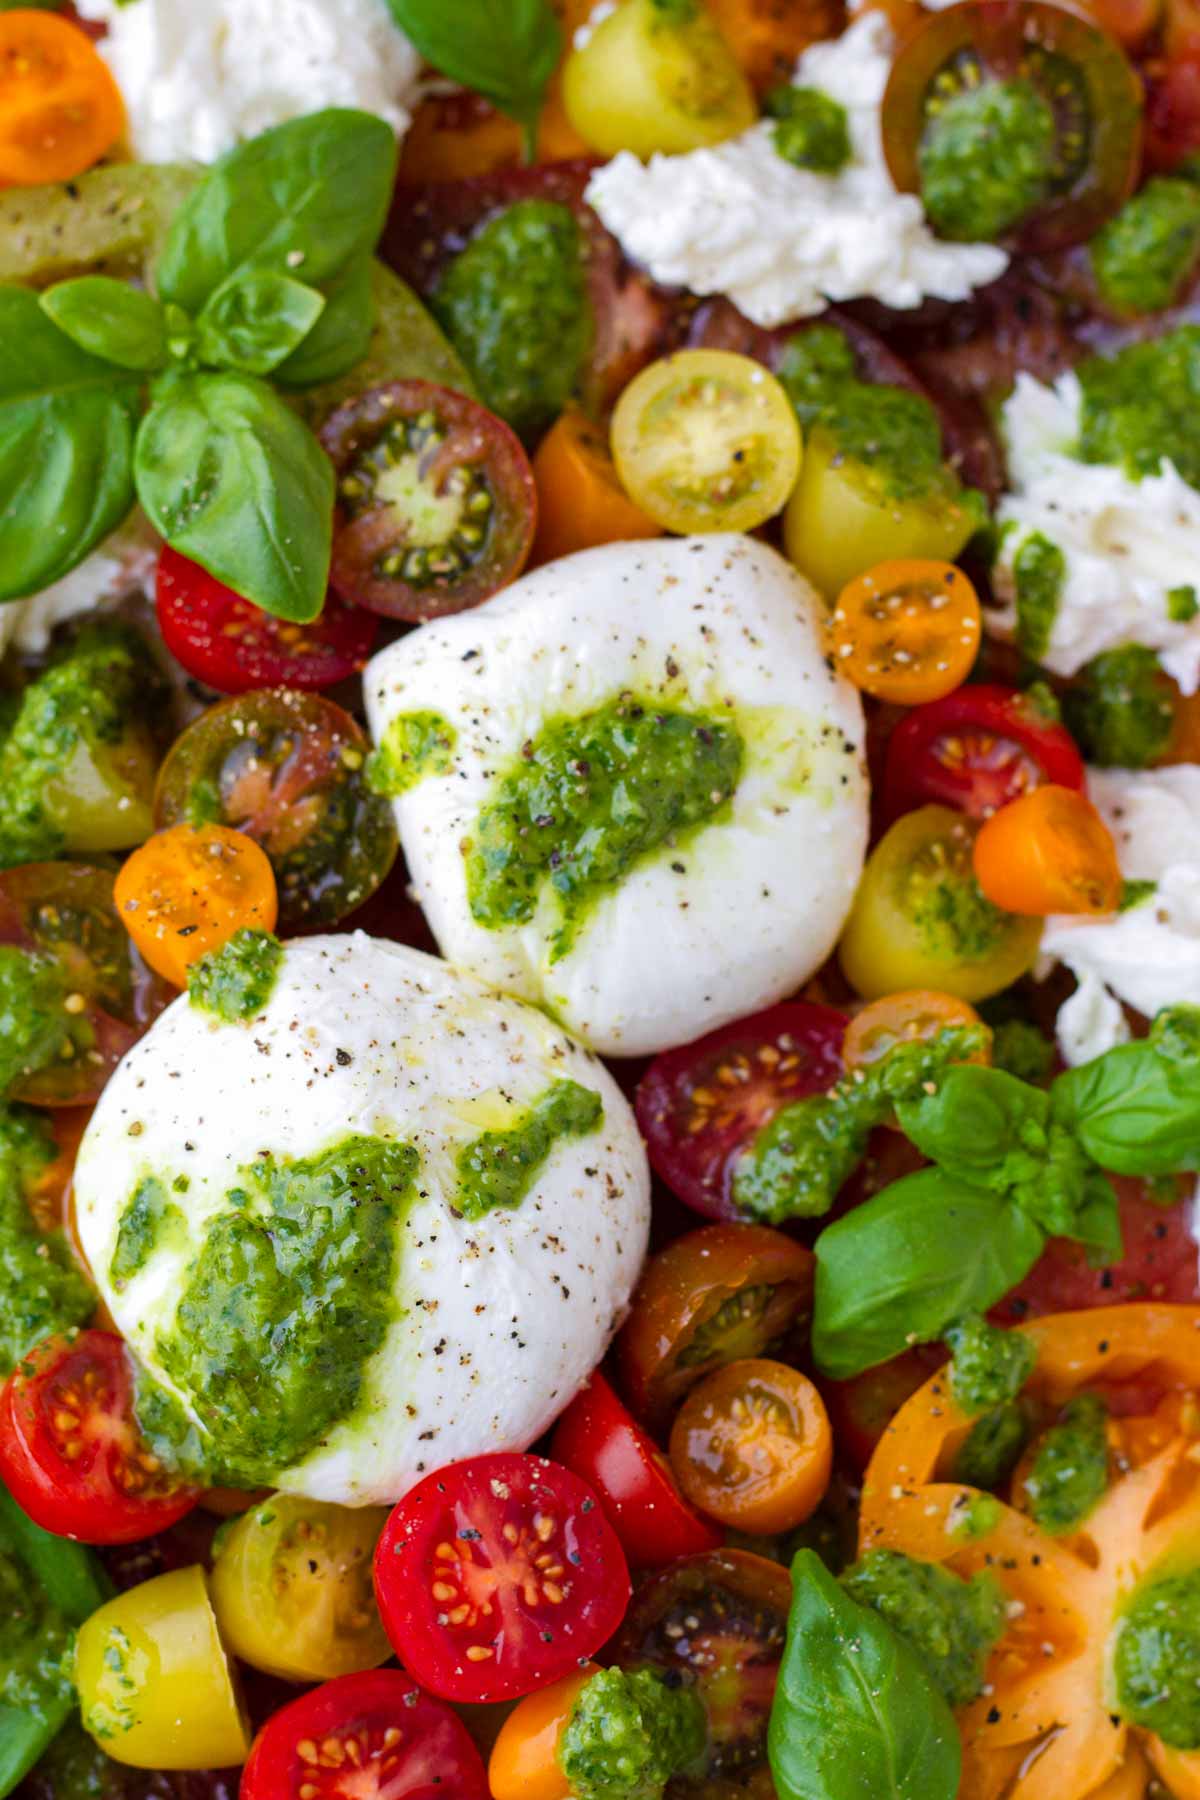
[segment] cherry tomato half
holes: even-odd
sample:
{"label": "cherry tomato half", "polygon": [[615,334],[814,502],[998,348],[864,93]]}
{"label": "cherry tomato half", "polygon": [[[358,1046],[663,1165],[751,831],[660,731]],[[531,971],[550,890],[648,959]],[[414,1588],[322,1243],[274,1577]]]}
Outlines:
{"label": "cherry tomato half", "polygon": [[740,1152],[785,1104],[835,1086],[842,1071],[841,1048],[847,1022],[844,1014],[821,1005],[795,1001],[774,1007],[655,1058],[639,1085],[636,1102],[638,1121],[653,1167],[677,1196],[696,1211],[717,1218],[737,1217],[732,1195],[733,1172]]}
{"label": "cherry tomato half", "polygon": [[117,1334],[93,1329],[45,1340],[23,1359],[0,1392],[0,1477],[29,1516],[55,1534],[94,1544],[128,1543],[169,1527],[196,1505],[199,1492],[173,1483],[142,1438],[134,1416],[132,1373],[124,1343]]}
{"label": "cherry tomato half", "polygon": [[731,1361],[762,1355],[811,1307],[815,1265],[811,1252],[784,1234],[753,1223],[721,1223],[679,1237],[650,1259],[645,1267],[628,1318],[616,1343],[623,1382],[634,1412],[654,1430],[666,1426],[677,1403],[695,1383]]}
{"label": "cherry tomato half", "polygon": [[45,976],[46,1010],[38,1015],[42,1028],[37,1046],[31,1042],[28,1070],[11,1089],[11,1098],[47,1106],[90,1104],[99,1096],[108,1076],[174,994],[146,965],[126,934],[114,902],[112,875],[91,866],[55,862],[23,865],[0,873],[0,946],[40,959]]}
{"label": "cherry tomato half", "polygon": [[229,825],[260,843],[275,871],[281,927],[286,931],[334,923],[365,901],[383,881],[397,856],[398,842],[390,804],[368,787],[364,773],[369,744],[357,723],[331,700],[313,694],[273,689],[231,698],[209,709],[177,738],[160,771],[154,807],[158,829],[181,823]]}
{"label": "cherry tomato half", "polygon": [[900,559],[879,564],[853,579],[839,594],[828,627],[830,649],[836,668],[856,686],[877,699],[909,705],[933,701],[958,687],[970,672],[980,645],[982,622],[978,596],[966,575],[952,564],[924,559]]}
{"label": "cherry tomato half", "polygon": [[[851,1071],[869,1066],[900,1044],[933,1039],[949,1028],[982,1025],[979,1016],[968,1003],[951,995],[929,990],[909,990],[885,996],[867,1005],[853,1017],[847,1030],[843,1052],[846,1069]],[[984,1049],[968,1061],[987,1063],[990,1059],[990,1050]]]}
{"label": "cherry tomato half", "polygon": [[629,1560],[634,1568],[656,1568],[678,1556],[717,1547],[721,1534],[699,1517],[682,1497],[665,1457],[635,1420],[598,1370],[559,1419],[551,1442],[552,1455],[595,1490]]}
{"label": "cherry tomato half", "polygon": [[125,108],[113,75],[79,25],[32,8],[18,8],[0,16],[0,185],[30,186],[69,180],[91,167],[118,141],[125,126]]}
{"label": "cherry tomato half", "polygon": [[728,1527],[766,1535],[793,1530],[811,1515],[824,1495],[832,1471],[832,1435],[824,1404],[814,1384],[800,1371],[769,1359],[746,1359],[716,1370],[688,1395],[673,1426],[670,1441],[671,1464],[685,1496],[699,1508]]}
{"label": "cherry tomato half", "polygon": [[328,596],[322,613],[310,623],[299,624],[275,618],[227,587],[201,567],[168,546],[160,552],[155,587],[158,623],[167,649],[192,677],[228,695],[273,685],[312,690],[330,687],[362,670],[369,656],[379,626],[372,613],[348,606],[335,593]]}
{"label": "cherry tomato half", "polygon": [[1116,42],[1092,20],[1044,0],[1011,0],[1007,5],[975,0],[925,18],[905,39],[896,58],[884,97],[881,120],[885,153],[892,179],[901,191],[921,192],[921,149],[931,125],[950,97],[979,88],[983,82],[1024,83],[1048,105],[1054,123],[1043,191],[1009,229],[1023,249],[1043,251],[1087,240],[1129,195],[1137,176],[1140,155],[1141,89],[1134,71]]}
{"label": "cherry tomato half", "polygon": [[943,1346],[919,1346],[845,1381],[824,1381],[821,1389],[833,1428],[835,1446],[839,1462],[860,1473],[865,1471],[885,1429],[908,1398],[920,1388],[947,1356]]}
{"label": "cherry tomato half", "polygon": [[337,471],[338,510],[330,579],[342,597],[386,616],[412,621],[428,620],[478,604],[519,575],[529,554],[536,526],[537,492],[532,469],[518,438],[508,426],[471,398],[426,381],[407,381],[374,388],[336,409],[319,433]]}
{"label": "cherry tomato half", "polygon": [[631,1589],[625,1557],[595,1493],[573,1472],[541,1457],[504,1453],[476,1457],[428,1475],[395,1507],[380,1539],[375,1558],[375,1586],[385,1629],[403,1664],[433,1692],[460,1703],[512,1699],[559,1679],[605,1644],[622,1618]]}
{"label": "cherry tomato half", "polygon": [[1046,783],[1004,806],[982,823],[974,845],[974,869],[981,890],[996,905],[1018,914],[1041,916],[1049,914],[1103,914],[1115,911],[1120,902],[1122,878],[1114,839],[1102,816],[1082,792]]}
{"label": "cherry tomato half", "polygon": [[766,1800],[774,1794],[766,1761],[766,1733],[786,1631],[793,1586],[786,1568],[749,1552],[727,1550],[681,1558],[641,1585],[607,1659],[629,1668],[650,1665],[673,1671],[694,1683],[708,1715],[709,1741],[706,1768],[695,1779],[706,1800]]}
{"label": "cherry tomato half", "polygon": [[423,1692],[402,1671],[387,1669],[342,1676],[298,1697],[272,1716],[255,1739],[242,1775],[239,1800],[430,1800],[441,1794],[452,1800],[489,1800],[485,1769],[465,1726],[450,1707]]}
{"label": "cherry tomato half", "polygon": [[930,802],[951,806],[980,819],[1035,786],[1046,782],[1083,791],[1085,773],[1083,760],[1068,730],[1029,693],[994,684],[966,685],[945,697],[914,709],[896,725],[889,739],[884,771],[884,811],[888,821]]}

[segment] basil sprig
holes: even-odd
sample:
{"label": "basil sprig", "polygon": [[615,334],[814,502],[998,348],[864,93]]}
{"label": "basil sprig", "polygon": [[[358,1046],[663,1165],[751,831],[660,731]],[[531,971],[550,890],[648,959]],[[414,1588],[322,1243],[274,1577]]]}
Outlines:
{"label": "basil sprig", "polygon": [[99,275],[62,282],[38,296],[20,288],[0,287],[0,600],[35,592],[75,567],[132,507],[135,492],[155,528],[171,545],[271,614],[302,623],[319,616],[327,588],[334,500],[332,465],[312,434],[264,378],[295,388],[333,380],[354,366],[369,348],[374,321],[370,257],[389,207],[396,162],[395,136],[382,119],[336,107],[286,123],[235,149],[211,167],[182,205],[168,232],[150,293]]}
{"label": "basil sprig", "polygon": [[561,32],[549,0],[387,0],[393,17],[420,54],[444,76],[475,91],[524,126],[528,153],[532,159],[540,110],[561,50]]}
{"label": "basil sprig", "polygon": [[793,1597],[786,1645],[769,1722],[768,1757],[779,1800],[954,1800],[960,1781],[962,1748],[952,1712],[917,1653],[902,1641],[878,1613],[853,1599],[811,1550],[801,1550],[792,1565]]}
{"label": "basil sprig", "polygon": [[1116,1049],[1057,1078],[1047,1093],[995,1069],[955,1065],[929,1093],[897,1105],[899,1123],[916,1146],[939,1165],[899,1180],[825,1229],[818,1239],[812,1346],[820,1368],[835,1378],[847,1378],[902,1352],[910,1344],[937,1340],[964,1314],[985,1313],[1028,1273],[1051,1235],[1079,1240],[1102,1263],[1119,1260],[1122,1250],[1117,1198],[1104,1170],[1132,1176],[1159,1177],[1200,1170],[1200,1008],[1180,1007],[1159,1014],[1148,1039]]}

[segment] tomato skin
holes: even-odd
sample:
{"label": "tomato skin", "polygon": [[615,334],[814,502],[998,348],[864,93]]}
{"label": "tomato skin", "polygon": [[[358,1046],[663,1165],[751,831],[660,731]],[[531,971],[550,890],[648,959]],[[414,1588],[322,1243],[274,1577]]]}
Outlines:
{"label": "tomato skin", "polygon": [[946,1356],[941,1346],[918,1346],[860,1375],[841,1381],[824,1380],[820,1386],[833,1428],[835,1446],[840,1458],[858,1473],[864,1472],[884,1431],[906,1400],[920,1388]]}
{"label": "tomato skin", "polygon": [[198,1490],[164,1483],[160,1464],[149,1458],[134,1417],[132,1373],[123,1340],[113,1332],[91,1329],[46,1340],[23,1359],[0,1391],[0,1477],[26,1513],[45,1530],[89,1544],[123,1544],[156,1534],[184,1517],[198,1503]]}
{"label": "tomato skin", "polygon": [[[634,1412],[654,1431],[668,1424],[674,1406],[694,1384],[731,1358],[761,1355],[811,1304],[815,1263],[810,1251],[782,1233],[757,1224],[723,1223],[701,1228],[671,1242],[647,1263],[616,1347],[623,1385]],[[716,1339],[712,1355],[703,1360],[695,1354],[698,1338],[729,1304],[755,1295],[754,1311],[727,1327],[724,1343]]]}
{"label": "tomato skin", "polygon": [[824,1496],[832,1470],[833,1439],[824,1404],[814,1384],[803,1373],[787,1365],[762,1358],[732,1362],[706,1378],[685,1400],[670,1435],[670,1457],[682,1490],[696,1505],[728,1527],[762,1535],[790,1531],[809,1518]]}
{"label": "tomato skin", "polygon": [[830,648],[838,669],[862,690],[883,701],[904,704],[934,701],[959,686],[969,673],[978,651],[982,626],[978,596],[966,575],[953,564],[927,560],[900,559],[877,565],[850,582],[839,595],[829,625]]}
{"label": "tomato skin", "polygon": [[500,1452],[468,1459],[428,1475],[396,1505],[380,1538],[375,1555],[375,1592],[387,1634],[404,1664],[432,1693],[460,1703],[513,1699],[557,1680],[596,1652],[618,1626],[631,1590],[622,1547],[595,1494],[576,1473],[542,1457]]}
{"label": "tomato skin", "polygon": [[1041,916],[1052,914],[1103,915],[1117,910],[1122,892],[1122,879],[1114,838],[1095,806],[1078,790],[1044,784],[1011,802],[983,822],[975,843],[974,868],[981,890],[993,903],[1017,914]]}
{"label": "tomato skin", "polygon": [[[429,1800],[441,1793],[454,1800],[490,1800],[484,1767],[466,1728],[449,1707],[421,1690],[400,1670],[388,1669],[342,1676],[298,1697],[273,1715],[255,1738],[242,1774],[239,1800],[311,1800],[313,1792],[325,1800],[372,1792],[394,1800]],[[369,1753],[319,1767],[300,1757],[300,1745],[319,1746],[358,1737]],[[383,1734],[395,1731],[401,1740],[388,1746],[398,1759],[384,1771],[374,1769],[372,1752],[381,1751]]]}
{"label": "tomato skin", "polygon": [[368,660],[379,626],[373,614],[349,606],[331,592],[319,618],[308,625],[294,625],[267,614],[175,550],[165,545],[158,561],[155,590],[157,618],[165,646],[190,675],[219,692],[231,695],[273,685],[312,690],[330,687],[360,671]]}
{"label": "tomato skin", "polygon": [[[686,1205],[714,1219],[735,1219],[738,1215],[732,1196],[732,1179],[738,1156],[747,1143],[784,1105],[835,1085],[842,1072],[841,1047],[848,1020],[833,1008],[807,1002],[789,1002],[766,1010],[657,1057],[638,1085],[636,1116],[654,1169]],[[699,1125],[695,1116],[697,1093],[709,1118]]]}
{"label": "tomato skin", "polygon": [[1035,786],[1045,783],[1083,791],[1085,778],[1084,762],[1071,735],[1059,721],[1044,717],[1028,694],[997,684],[964,685],[945,697],[916,708],[899,721],[890,735],[884,770],[884,815],[888,821],[930,802],[953,807],[981,819]]}

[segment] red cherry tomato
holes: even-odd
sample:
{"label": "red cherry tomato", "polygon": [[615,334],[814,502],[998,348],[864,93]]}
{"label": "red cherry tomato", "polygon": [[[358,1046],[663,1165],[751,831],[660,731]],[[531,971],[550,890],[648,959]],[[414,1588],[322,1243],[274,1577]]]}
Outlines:
{"label": "red cherry tomato", "polygon": [[821,1390],[833,1426],[835,1449],[840,1459],[859,1472],[864,1472],[886,1427],[904,1403],[946,1358],[942,1346],[920,1346],[846,1381],[822,1381]]}
{"label": "red cherry tomato", "polygon": [[1181,1185],[1180,1197],[1171,1205],[1149,1199],[1145,1182],[1114,1176],[1125,1252],[1121,1262],[1106,1268],[1090,1266],[1083,1247],[1067,1240],[1052,1239],[1030,1273],[996,1308],[993,1315],[1002,1324],[1014,1324],[1031,1317],[1137,1300],[1193,1304],[1200,1300],[1200,1256],[1193,1230],[1190,1182]]}
{"label": "red cherry tomato", "polygon": [[595,1654],[621,1621],[630,1593],[628,1570],[619,1542],[594,1493],[576,1474],[541,1457],[492,1453],[453,1464],[425,1478],[393,1509],[374,1556],[376,1593],[386,1631],[403,1664],[432,1692],[459,1703],[510,1700],[556,1681]]}
{"label": "red cherry tomato", "polygon": [[721,1532],[698,1515],[681,1494],[667,1462],[647,1433],[638,1425],[602,1374],[596,1373],[559,1419],[551,1443],[551,1453],[596,1491],[633,1568],[656,1568],[678,1557],[715,1548],[723,1541]]}
{"label": "red cherry tomato", "polygon": [[166,546],[159,557],[156,584],[157,615],[165,646],[193,677],[221,693],[232,694],[273,686],[307,689],[328,688],[362,670],[369,656],[379,625],[373,614],[347,605],[331,592],[318,619],[304,625],[275,618],[227,587],[200,566]]}
{"label": "red cherry tomato", "polygon": [[889,821],[930,803],[954,807],[974,817],[984,818],[1034,787],[1047,783],[1083,792],[1086,768],[1072,737],[1061,723],[1045,714],[1030,694],[997,684],[964,685],[942,699],[913,709],[895,727],[888,742],[884,776],[884,815]]}
{"label": "red cherry tomato", "polygon": [[657,1057],[639,1083],[636,1102],[638,1122],[654,1169],[686,1205],[712,1218],[737,1218],[730,1188],[737,1159],[747,1142],[787,1103],[833,1087],[842,1073],[841,1046],[847,1022],[844,1015],[827,1006],[798,1002],[773,1007]]}
{"label": "red cherry tomato", "polygon": [[114,1333],[91,1329],[45,1340],[20,1362],[0,1392],[0,1477],[30,1518],[50,1532],[91,1544],[122,1544],[153,1535],[178,1521],[198,1503],[199,1491],[174,1484],[142,1438],[134,1414],[131,1366],[122,1339]]}
{"label": "red cherry tomato", "polygon": [[269,1719],[255,1739],[241,1777],[240,1800],[432,1800],[444,1794],[448,1800],[489,1800],[485,1768],[464,1724],[447,1705],[425,1693],[400,1670],[382,1669],[335,1678],[291,1701]]}
{"label": "red cherry tomato", "polygon": [[929,16],[906,36],[896,57],[884,97],[881,120],[885,153],[892,179],[901,191],[920,192],[919,148],[936,102],[985,78],[1025,79],[1051,104],[1057,127],[1054,161],[1056,173],[1045,199],[1017,225],[1012,236],[1027,250],[1044,250],[1085,241],[1124,201],[1136,181],[1140,153],[1141,87],[1119,45],[1095,21],[1044,0],[975,0]]}
{"label": "red cherry tomato", "polygon": [[1200,44],[1194,44],[1186,54],[1170,58],[1164,66],[1152,68],[1149,74],[1146,108],[1146,161],[1151,169],[1172,170],[1187,157],[1200,152]]}

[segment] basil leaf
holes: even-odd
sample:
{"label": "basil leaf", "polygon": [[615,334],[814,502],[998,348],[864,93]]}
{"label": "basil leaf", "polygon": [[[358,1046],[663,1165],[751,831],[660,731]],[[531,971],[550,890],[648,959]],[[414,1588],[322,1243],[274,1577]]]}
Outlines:
{"label": "basil leaf", "polygon": [[125,369],[146,372],[159,371],[168,361],[163,307],[149,294],[125,282],[102,276],[88,276],[57,284],[40,295],[41,308],[67,337],[88,353]]}
{"label": "basil leaf", "polygon": [[985,1312],[1022,1279],[1043,1249],[1046,1234],[1025,1212],[994,1192],[959,1182],[940,1169],[927,1169],[897,1181],[826,1228],[816,1241],[817,1264],[812,1342],[815,1358],[823,1373],[836,1378],[850,1377],[893,1357],[912,1344],[940,1339],[954,1321],[971,1312]]}
{"label": "basil leaf", "polygon": [[1051,1105],[1045,1092],[997,1069],[972,1065],[954,1065],[938,1078],[935,1092],[897,1103],[896,1114],[902,1129],[921,1152],[959,1180],[1004,1191],[1010,1184],[1007,1161],[1026,1135],[1031,1138],[1030,1149],[1043,1145]]}
{"label": "basil leaf", "polygon": [[209,299],[196,322],[195,351],[203,365],[265,376],[303,343],[324,311],[326,298],[318,291],[273,270],[259,270],[230,279]]}
{"label": "basil leaf", "polygon": [[132,448],[140,395],[140,381],[87,354],[57,329],[42,310],[36,294],[16,287],[0,287],[0,601],[39,592],[75,567],[124,518],[133,505]]}
{"label": "basil leaf", "polygon": [[854,1601],[811,1549],[800,1550],[792,1566],[793,1596],[786,1644],[768,1727],[768,1758],[779,1800],[956,1800],[961,1772],[961,1744],[953,1714],[916,1652],[901,1640],[877,1612]]}
{"label": "basil leaf", "polygon": [[372,258],[364,255],[352,261],[338,277],[326,284],[323,291],[324,307],[315,325],[298,348],[274,369],[274,381],[293,387],[306,387],[336,379],[362,361],[369,351],[375,323],[376,311],[373,296]]}
{"label": "basil leaf", "polygon": [[384,121],[366,112],[332,108],[284,123],[233,149],[214,164],[174,218],[155,276],[158,294],[197,316],[213,293],[234,276],[269,268],[316,287],[338,275],[350,261],[372,251],[381,233],[391,199],[397,156],[395,136]]}
{"label": "basil leaf", "polygon": [[562,48],[562,35],[549,0],[387,0],[393,17],[421,55],[446,77],[469,88],[524,125],[530,152],[535,142],[539,112]]}
{"label": "basil leaf", "polygon": [[170,375],[162,379],[136,439],[135,465],[138,495],[154,526],[171,545],[271,614],[302,623],[318,616],[324,603],[330,556],[334,486],[332,465],[313,436],[266,384],[247,376],[199,373]]}
{"label": "basil leaf", "polygon": [[1104,1169],[1130,1176],[1168,1175],[1200,1170],[1200,1059],[1178,1058],[1167,1043],[1161,1045],[1153,1038],[1122,1046],[1059,1076],[1050,1090],[1055,1119],[1074,1132],[1087,1154]]}
{"label": "basil leaf", "polygon": [[1110,1180],[1097,1169],[1090,1175],[1084,1202],[1078,1210],[1070,1236],[1085,1246],[1089,1266],[1099,1268],[1110,1267],[1123,1260],[1124,1248],[1118,1196]]}

